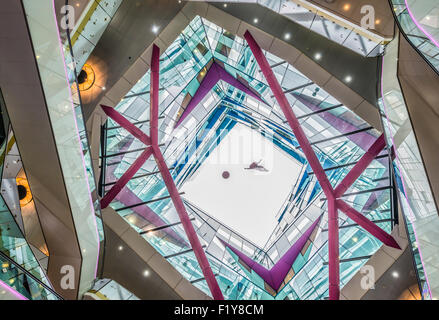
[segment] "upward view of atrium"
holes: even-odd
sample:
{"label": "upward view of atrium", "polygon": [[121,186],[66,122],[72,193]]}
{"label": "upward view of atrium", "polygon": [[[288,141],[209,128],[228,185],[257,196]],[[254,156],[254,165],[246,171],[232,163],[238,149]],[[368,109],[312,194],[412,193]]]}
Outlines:
{"label": "upward view of atrium", "polygon": [[[198,315],[198,309],[185,309],[184,301],[195,300],[203,313],[203,303],[253,300],[242,312],[262,312],[263,303],[280,303],[286,300],[438,300],[439,289],[439,0],[225,0],[221,1],[181,0],[3,0],[0,5],[0,166],[1,180],[0,207],[0,300],[178,300],[173,315]],[[220,308],[210,313],[237,312]]]}

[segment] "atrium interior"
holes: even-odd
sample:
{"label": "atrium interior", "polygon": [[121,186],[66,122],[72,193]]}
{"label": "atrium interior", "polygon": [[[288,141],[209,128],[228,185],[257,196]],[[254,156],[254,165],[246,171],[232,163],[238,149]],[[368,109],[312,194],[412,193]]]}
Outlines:
{"label": "atrium interior", "polygon": [[209,1],[191,0],[3,0],[0,9],[0,261],[0,300],[437,300],[439,296],[439,4],[437,0],[237,0]]}

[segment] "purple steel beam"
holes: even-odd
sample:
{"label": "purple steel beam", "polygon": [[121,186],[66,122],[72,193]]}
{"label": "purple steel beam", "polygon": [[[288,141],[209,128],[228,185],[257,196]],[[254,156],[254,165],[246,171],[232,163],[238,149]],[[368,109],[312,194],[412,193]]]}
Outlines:
{"label": "purple steel beam", "polygon": [[393,237],[387,233],[356,210],[347,204],[342,200],[338,199],[336,202],[337,207],[343,212],[351,219],[386,245],[392,248],[401,249],[400,247]]}
{"label": "purple steel beam", "polygon": [[177,128],[184,120],[195,108],[204,98],[211,89],[221,80],[225,81],[230,85],[243,92],[251,96],[261,102],[265,103],[260,97],[231,75],[221,66],[217,62],[213,62],[207,73],[203,79],[198,89],[194,95],[181,116],[175,124],[174,128]]}
{"label": "purple steel beam", "polygon": [[162,154],[158,146],[154,145],[153,147],[155,159],[156,159],[157,165],[162,175],[163,180],[167,188],[187,236],[201,269],[212,295],[215,300],[224,300],[224,298],[202,247],[199,239],[193,226],[173,179],[166,164]]}
{"label": "purple steel beam", "polygon": [[339,185],[335,188],[334,193],[336,198],[341,197],[349,188],[360,176],[366,169],[378,154],[385,148],[386,144],[384,134],[382,134],[372,145],[357,163],[350,171],[345,177]]}
{"label": "purple steel beam", "polygon": [[298,256],[305,246],[321,220],[322,216],[320,216],[291,247],[273,267],[269,271],[264,267],[240,251],[224,241],[220,239],[224,246],[228,248],[241,259],[244,263],[264,280],[273,290],[278,291],[292,267],[293,264]]}
{"label": "purple steel beam", "polygon": [[322,188],[325,194],[328,198],[332,196],[333,190],[331,185],[318,159],[309,142],[286,97],[261,49],[249,31],[246,31],[244,36],[270,87],[289,124],[298,142]]}
{"label": "purple steel beam", "polygon": [[339,300],[340,290],[339,254],[339,230],[338,209],[336,204],[336,200],[332,197],[327,200],[328,210],[328,257],[329,289],[329,300]]}
{"label": "purple steel beam", "polygon": [[[321,186],[328,199],[328,249],[329,261],[328,265],[329,269],[329,290],[330,300],[338,300],[340,291],[339,284],[339,236],[338,215],[339,203],[337,198],[343,195],[346,191],[369,165],[385,146],[384,135],[377,139],[366,153],[348,174],[336,190],[333,189],[320,163],[290,105],[269,64],[261,49],[249,31],[247,29],[244,36],[264,75],[294,134]],[[396,242],[391,235],[389,235],[373,223],[343,202],[339,202],[343,205],[343,211],[352,219],[363,226],[368,231],[379,239],[384,239],[391,246],[395,246]]]}
{"label": "purple steel beam", "polygon": [[160,63],[160,51],[159,47],[153,44],[152,56],[151,61],[151,79],[150,102],[150,131],[151,141],[152,145],[158,145],[158,115],[159,97]]}
{"label": "purple steel beam", "polygon": [[190,219],[168,167],[161,152],[158,142],[158,103],[159,73],[160,63],[159,59],[160,51],[158,47],[154,45],[151,66],[151,93],[151,101],[150,112],[152,149],[158,167],[173,203],[175,207],[187,236],[201,269],[212,295],[215,300],[225,300],[215,277],[199,239]]}
{"label": "purple steel beam", "polygon": [[151,145],[151,141],[150,137],[130,122],[112,107],[101,105],[101,107],[106,114],[106,115],[112,119],[122,127],[129,132],[136,138],[142,142],[146,145]]}
{"label": "purple steel beam", "polygon": [[131,180],[134,175],[143,165],[152,154],[152,147],[148,147],[135,161],[110,190],[101,200],[101,207],[105,209],[120,192],[127,183]]}

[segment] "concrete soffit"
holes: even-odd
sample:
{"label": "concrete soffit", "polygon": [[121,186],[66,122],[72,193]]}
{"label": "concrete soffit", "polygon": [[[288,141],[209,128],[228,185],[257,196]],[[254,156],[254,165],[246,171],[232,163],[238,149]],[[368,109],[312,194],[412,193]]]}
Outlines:
{"label": "concrete soffit", "polygon": [[[250,31],[263,50],[268,51],[291,64],[315,83],[342,103],[360,117],[378,130],[383,131],[378,109],[348,86],[327,71],[313,60],[291,45],[227,13],[208,3],[202,2],[188,2],[169,24],[165,27],[153,42],[164,52],[172,43],[186,26],[198,15],[242,38],[246,30]],[[151,44],[129,68],[121,78],[107,92],[96,106],[92,116],[87,120],[87,127],[91,135],[96,128],[96,116],[100,119],[102,125],[106,120],[106,115],[97,107],[101,104],[112,106],[116,106],[121,100],[149,69],[153,43]]]}

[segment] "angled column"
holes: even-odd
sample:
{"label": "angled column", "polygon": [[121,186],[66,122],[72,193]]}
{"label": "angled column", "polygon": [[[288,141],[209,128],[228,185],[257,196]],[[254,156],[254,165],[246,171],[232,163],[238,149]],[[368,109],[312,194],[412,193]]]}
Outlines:
{"label": "angled column", "polygon": [[340,293],[340,289],[339,282],[340,284],[339,259],[339,231],[338,210],[335,199],[332,197],[327,201],[328,207],[328,252],[329,260],[328,258],[329,280],[329,300],[339,300]]}
{"label": "angled column", "polygon": [[[329,285],[329,296],[330,300],[338,300],[340,292],[339,257],[339,235],[338,212],[338,203],[337,198],[342,196],[345,192],[358,178],[370,164],[374,159],[384,148],[386,144],[383,135],[377,139],[367,152],[345,178],[336,191],[332,187],[319,161],[291,107],[267,60],[259,46],[249,31],[246,31],[244,36],[264,75],[293,132],[307,160],[314,172],[328,200],[328,225]],[[345,203],[339,202],[343,206],[343,210],[348,216],[353,217],[368,231],[387,245],[397,248],[399,248],[392,236],[389,235]]]}
{"label": "angled column", "polygon": [[158,145],[158,101],[159,81],[160,51],[158,47],[154,44],[151,65],[151,102],[150,111],[151,133],[150,131],[153,152],[156,162],[180,219],[183,227],[186,233],[190,243],[213,297],[216,300],[223,300],[224,298],[208,261],[205,253],[187,212],[176,186],[167,166],[160,149]]}
{"label": "angled column", "polygon": [[295,136],[319,182],[326,196],[328,197],[332,195],[332,188],[328,179],[324,171],[303,130],[299,122],[294,114],[290,105],[269,64],[261,49],[249,31],[246,31],[244,36],[269,85]]}

